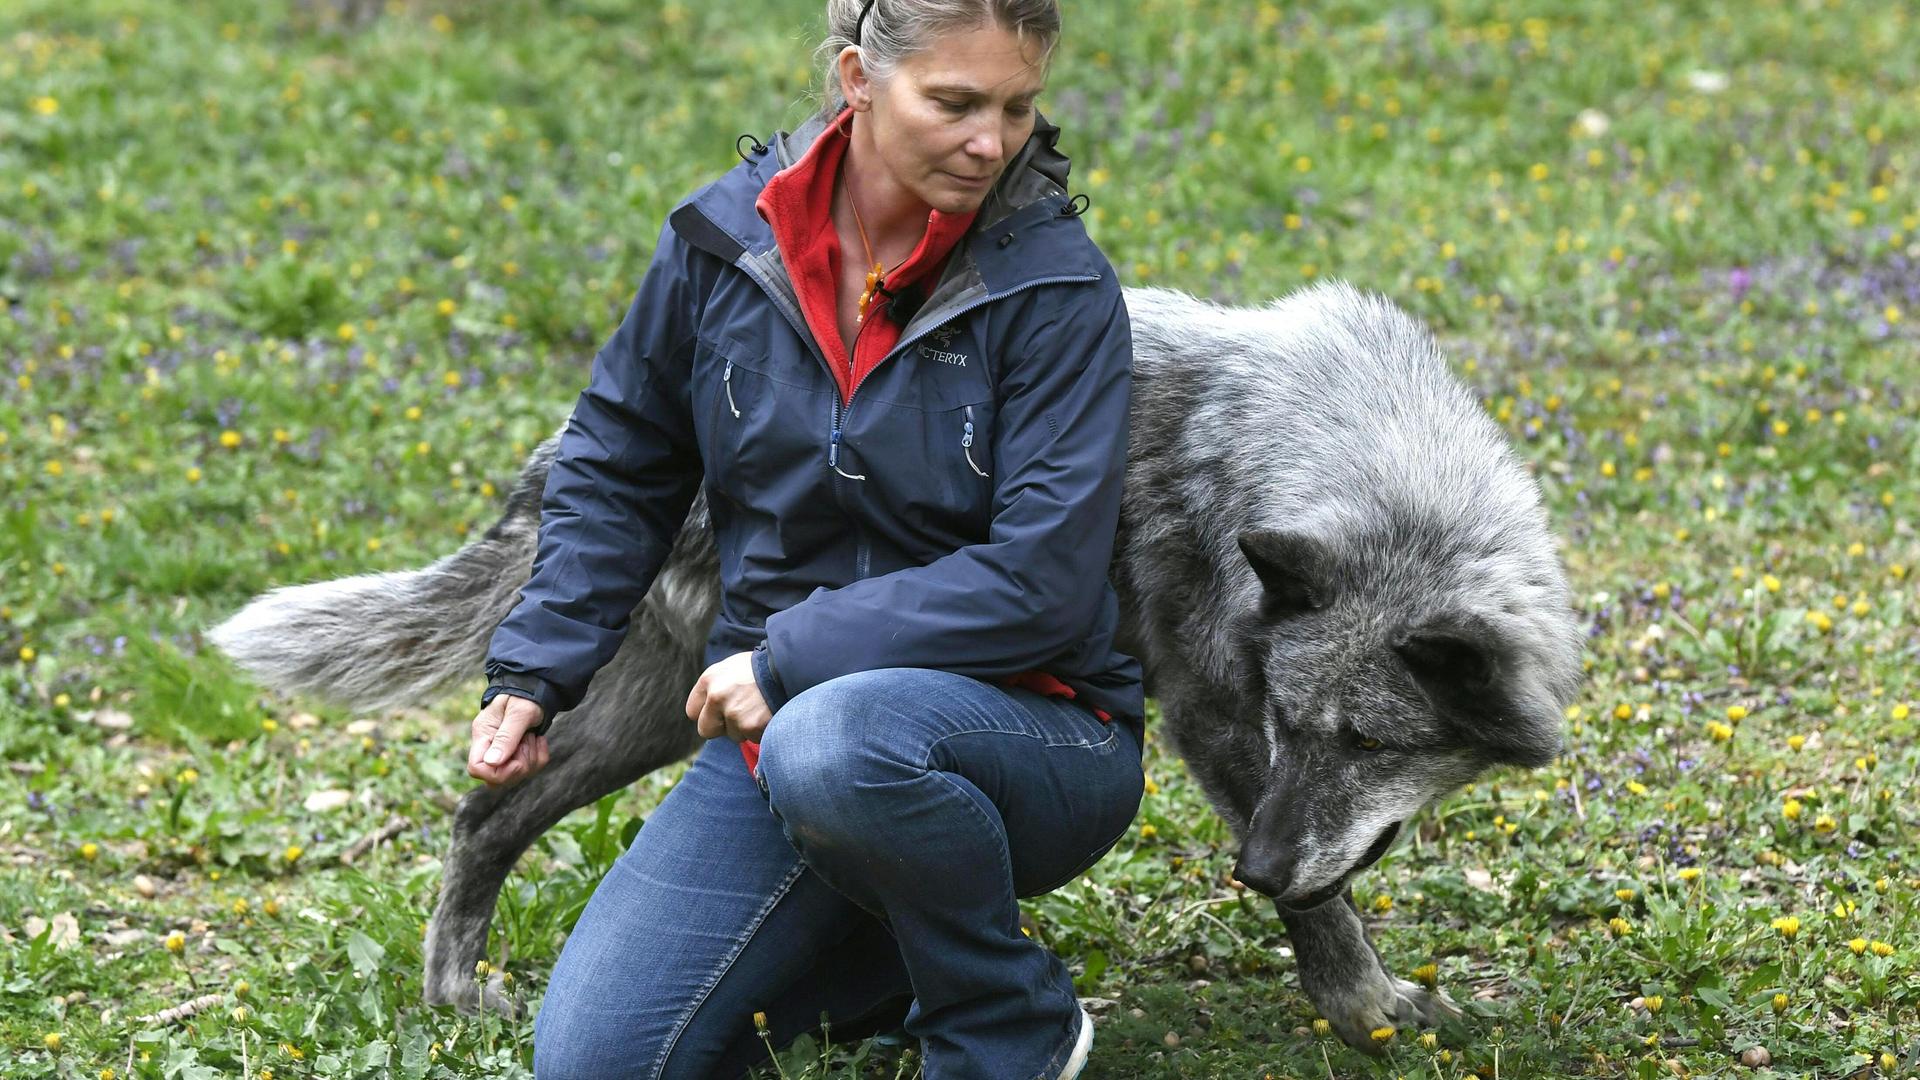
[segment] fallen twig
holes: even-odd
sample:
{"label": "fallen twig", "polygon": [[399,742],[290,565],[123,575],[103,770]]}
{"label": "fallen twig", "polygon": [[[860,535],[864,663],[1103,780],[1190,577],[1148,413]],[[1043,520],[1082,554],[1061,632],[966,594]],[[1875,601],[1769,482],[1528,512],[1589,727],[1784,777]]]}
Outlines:
{"label": "fallen twig", "polygon": [[380,829],[357,840],[340,854],[339,859],[340,864],[350,864],[368,850],[392,838],[409,827],[412,823],[404,817],[396,815],[388,820]]}

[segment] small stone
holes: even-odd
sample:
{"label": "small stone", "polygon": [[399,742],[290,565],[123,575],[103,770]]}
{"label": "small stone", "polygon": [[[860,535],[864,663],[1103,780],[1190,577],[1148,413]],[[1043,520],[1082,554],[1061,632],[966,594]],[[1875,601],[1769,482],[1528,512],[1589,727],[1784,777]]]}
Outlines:
{"label": "small stone", "polygon": [[1193,973],[1202,973],[1207,971],[1210,965],[1208,957],[1201,954],[1194,954],[1187,959],[1187,966]]}
{"label": "small stone", "polygon": [[1771,1056],[1768,1050],[1762,1046],[1755,1046],[1749,1048],[1741,1053],[1740,1058],[1741,1064],[1749,1068],[1761,1068],[1771,1065]]}
{"label": "small stone", "polygon": [[154,880],[144,874],[137,874],[133,879],[132,883],[135,891],[144,898],[151,899],[157,895],[158,888]]}
{"label": "small stone", "polygon": [[1135,1019],[1144,1019],[1147,1015],[1144,1009],[1138,1007],[1134,1007],[1129,1010],[1129,1015]]}
{"label": "small stone", "polygon": [[320,722],[318,717],[310,713],[300,712],[289,716],[286,721],[288,727],[298,729],[308,729],[318,726]]}
{"label": "small stone", "polygon": [[1179,1047],[1182,1042],[1181,1037],[1175,1032],[1170,1030],[1165,1035],[1162,1041],[1170,1049]]}
{"label": "small stone", "polygon": [[371,734],[380,728],[380,722],[372,719],[360,719],[350,722],[346,727],[346,733],[355,736],[362,736]]}
{"label": "small stone", "polygon": [[114,709],[102,709],[94,712],[91,719],[93,724],[104,729],[115,731],[126,731],[133,727],[134,719],[131,715],[123,711]]}
{"label": "small stone", "polygon": [[313,813],[331,812],[349,804],[352,799],[352,793],[349,789],[321,789],[310,793],[306,798],[303,805],[306,810]]}

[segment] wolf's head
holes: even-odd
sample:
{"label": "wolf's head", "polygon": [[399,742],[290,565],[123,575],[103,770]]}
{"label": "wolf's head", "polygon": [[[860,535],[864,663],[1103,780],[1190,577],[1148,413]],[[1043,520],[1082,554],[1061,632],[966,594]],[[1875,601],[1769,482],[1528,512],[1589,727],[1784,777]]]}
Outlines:
{"label": "wolf's head", "polygon": [[1540,766],[1560,752],[1562,709],[1573,687],[1565,612],[1533,613],[1471,588],[1471,573],[1449,580],[1430,552],[1407,558],[1405,539],[1334,545],[1306,533],[1252,529],[1238,535],[1239,547],[1260,582],[1258,601],[1232,624],[1238,699],[1251,705],[1222,740],[1199,750],[1197,768],[1214,773],[1215,789],[1231,792],[1245,826],[1235,876],[1284,907],[1302,911],[1341,894],[1350,878],[1385,855],[1407,820],[1428,803],[1496,765]]}

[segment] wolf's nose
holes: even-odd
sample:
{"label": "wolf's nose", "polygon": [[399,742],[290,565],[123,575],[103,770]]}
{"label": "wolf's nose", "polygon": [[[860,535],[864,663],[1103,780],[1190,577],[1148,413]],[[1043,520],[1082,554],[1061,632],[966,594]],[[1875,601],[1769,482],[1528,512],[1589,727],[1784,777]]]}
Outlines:
{"label": "wolf's nose", "polygon": [[1278,897],[1284,894],[1293,877],[1292,868],[1285,860],[1271,857],[1263,857],[1259,854],[1243,852],[1235,866],[1234,877],[1258,893],[1271,897]]}

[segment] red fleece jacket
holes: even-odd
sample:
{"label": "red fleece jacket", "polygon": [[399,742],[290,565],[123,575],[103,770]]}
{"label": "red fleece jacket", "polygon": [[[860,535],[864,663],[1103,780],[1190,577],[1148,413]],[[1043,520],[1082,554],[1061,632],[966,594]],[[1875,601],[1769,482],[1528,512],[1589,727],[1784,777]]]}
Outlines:
{"label": "red fleece jacket", "polygon": [[[872,301],[856,335],[851,362],[835,316],[842,252],[831,214],[832,197],[850,139],[853,111],[849,106],[820,134],[802,157],[770,179],[756,201],[756,209],[772,229],[808,325],[832,367],[844,403],[850,400],[861,379],[882,361],[898,342],[904,325],[894,322],[890,302],[882,295]],[[948,214],[931,209],[925,233],[906,261],[886,275],[883,283],[891,293],[922,281],[930,292],[952,250],[970,228],[977,213]],[[1050,696],[1076,697],[1074,690],[1046,672],[1031,670],[1004,677],[998,682]],[[740,746],[750,770],[757,767],[758,743],[745,741]],[[1093,710],[1104,723],[1112,719],[1104,710]],[[855,256],[864,261],[864,250]]]}

